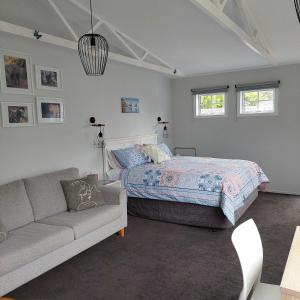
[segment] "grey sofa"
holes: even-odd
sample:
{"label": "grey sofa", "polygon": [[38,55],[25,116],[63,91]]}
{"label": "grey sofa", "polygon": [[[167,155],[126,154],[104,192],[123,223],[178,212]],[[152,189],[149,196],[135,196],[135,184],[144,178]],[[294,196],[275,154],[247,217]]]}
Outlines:
{"label": "grey sofa", "polygon": [[67,212],[67,206],[60,180],[74,179],[79,177],[79,170],[74,168],[63,170],[13,182],[0,187],[0,219],[9,233],[7,239],[0,243],[0,296],[4,295],[25,283],[67,260],[109,236],[127,227],[127,199],[125,190],[117,187],[108,186],[102,187],[112,197],[120,197],[120,205],[107,205],[77,212]]}

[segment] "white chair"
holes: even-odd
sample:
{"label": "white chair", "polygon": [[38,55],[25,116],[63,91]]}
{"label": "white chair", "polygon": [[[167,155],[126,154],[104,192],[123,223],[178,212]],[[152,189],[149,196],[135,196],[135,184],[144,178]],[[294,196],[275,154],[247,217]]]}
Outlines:
{"label": "white chair", "polygon": [[247,300],[248,296],[253,288],[252,300],[280,300],[281,298],[280,287],[276,285],[266,284],[260,282],[263,262],[263,250],[260,235],[252,218],[239,226],[235,229],[232,235],[232,242],[238,255],[242,270],[243,280],[243,287],[238,300]]}

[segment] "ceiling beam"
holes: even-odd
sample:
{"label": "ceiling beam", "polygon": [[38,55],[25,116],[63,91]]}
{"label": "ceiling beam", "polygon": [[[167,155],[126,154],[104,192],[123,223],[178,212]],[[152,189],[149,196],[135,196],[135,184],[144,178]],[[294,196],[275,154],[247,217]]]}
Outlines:
{"label": "ceiling beam", "polygon": [[[95,32],[103,23],[103,21],[102,20],[98,20],[98,21],[93,27],[93,32]],[[92,29],[90,29],[88,33],[92,33]]]}
{"label": "ceiling beam", "polygon": [[148,55],[148,52],[145,52],[141,59],[143,62]]}
{"label": "ceiling beam", "polygon": [[76,42],[77,40],[78,42],[78,37],[77,35],[69,23],[64,16],[60,10],[52,0],[48,0],[49,3],[57,14],[69,31],[72,35]]}
{"label": "ceiling beam", "polygon": [[140,60],[140,58],[136,53],[128,44],[122,37],[114,28],[110,27],[108,27],[111,31],[123,45],[136,59]]}
{"label": "ceiling beam", "polygon": [[[78,51],[78,46],[77,42],[62,38],[52,35],[46,33],[38,32],[42,36],[38,41],[34,36],[34,29],[32,29],[10,23],[4,21],[0,21],[0,31],[24,37],[35,40],[37,42],[43,42],[62,47]],[[173,69],[168,68],[153,64],[142,61],[112,52],[109,52],[109,59],[116,61],[150,70],[156,71],[165,74],[175,76],[182,76],[177,73],[175,75]]]}
{"label": "ceiling beam", "polygon": [[[269,53],[273,53],[270,51],[270,47],[266,40],[265,36],[262,30],[260,29],[259,31],[258,27],[258,23],[256,19],[250,9],[248,5],[247,1],[241,0],[234,0],[236,4],[241,16],[244,23],[245,28],[252,37],[265,48],[269,50]],[[273,54],[272,55],[273,59],[275,63],[274,63],[275,65],[277,61],[275,58]]]}
{"label": "ceiling beam", "polygon": [[[104,21],[103,22],[113,33],[116,32],[120,34],[124,37],[129,41],[136,45],[136,46],[140,48],[145,52],[146,52],[161,63],[163,65],[170,69],[175,70],[174,66],[172,66],[167,62],[144,47],[136,41],[120,30],[105,20],[94,12],[93,11],[93,15],[96,19]],[[90,14],[90,9],[85,6],[77,0],[68,0],[68,1],[87,13]],[[184,76],[183,75],[179,70],[176,70],[176,74],[180,74],[180,76]]]}
{"label": "ceiling beam", "polygon": [[226,5],[228,1],[229,0],[220,0],[219,3],[221,10],[224,10]]}
{"label": "ceiling beam", "polygon": [[228,30],[235,34],[246,46],[269,61],[272,65],[276,65],[277,63],[275,59],[272,55],[268,49],[263,46],[242,28],[238,25],[224,13],[222,9],[220,9],[218,5],[215,5],[212,1],[208,0],[189,0],[206,14],[214,19],[218,23],[223,27]]}
{"label": "ceiling beam", "polygon": [[235,3],[238,9],[239,13],[241,17],[241,20],[243,23],[245,31],[247,31],[251,36],[256,37],[258,32],[254,27],[252,22],[250,22],[248,13],[247,15],[246,13],[242,1],[238,0],[236,1],[234,0]]}
{"label": "ceiling beam", "polygon": [[217,6],[223,11],[228,1],[229,0],[212,0],[212,4],[213,3]]}

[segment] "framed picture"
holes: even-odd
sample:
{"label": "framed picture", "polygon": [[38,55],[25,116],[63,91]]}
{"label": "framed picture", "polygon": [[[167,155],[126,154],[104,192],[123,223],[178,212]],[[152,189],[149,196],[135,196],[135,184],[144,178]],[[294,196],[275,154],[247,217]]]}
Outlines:
{"label": "framed picture", "polygon": [[6,50],[0,50],[0,70],[1,88],[2,92],[6,93],[23,94],[32,94],[32,90],[31,71],[30,57],[17,52],[13,52]]}
{"label": "framed picture", "polygon": [[41,123],[63,123],[64,121],[64,107],[63,100],[59,98],[43,97],[38,97],[37,100],[37,108],[38,122]]}
{"label": "framed picture", "polygon": [[3,127],[17,127],[34,126],[34,107],[33,103],[8,102],[1,102],[2,119]]}
{"label": "framed picture", "polygon": [[121,105],[122,113],[139,113],[139,99],[135,98],[122,97],[121,100]]}
{"label": "framed picture", "polygon": [[37,89],[59,90],[63,89],[62,88],[61,75],[60,69],[48,67],[37,65],[35,66],[36,84]]}

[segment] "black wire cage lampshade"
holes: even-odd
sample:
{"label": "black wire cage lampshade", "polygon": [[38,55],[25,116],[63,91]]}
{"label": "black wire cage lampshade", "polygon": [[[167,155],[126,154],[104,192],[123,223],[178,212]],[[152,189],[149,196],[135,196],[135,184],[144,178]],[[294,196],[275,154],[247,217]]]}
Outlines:
{"label": "black wire cage lampshade", "polygon": [[103,36],[99,34],[95,34],[93,31],[93,20],[91,0],[90,0],[91,20],[91,33],[85,34],[79,38],[78,45],[78,52],[84,69],[86,74],[90,76],[98,76],[103,75],[106,67],[108,55],[109,46],[106,40]]}
{"label": "black wire cage lampshade", "polygon": [[295,7],[297,14],[299,22],[300,24],[300,0],[294,0]]}

